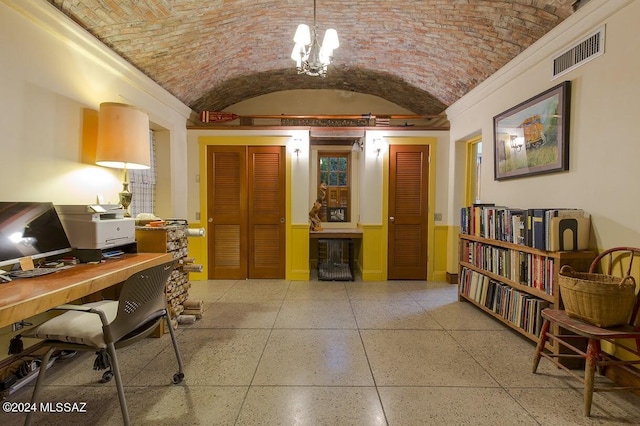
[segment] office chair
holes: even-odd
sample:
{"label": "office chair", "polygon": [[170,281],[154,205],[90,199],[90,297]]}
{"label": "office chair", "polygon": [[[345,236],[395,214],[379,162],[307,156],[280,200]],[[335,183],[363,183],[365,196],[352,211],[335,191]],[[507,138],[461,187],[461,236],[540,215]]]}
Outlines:
{"label": "office chair", "polygon": [[[179,368],[173,377],[173,384],[181,383],[184,377],[182,360],[173,328],[170,322],[165,293],[165,286],[176,263],[174,260],[169,262],[143,270],[130,276],[124,283],[118,301],[107,300],[79,305],[62,305],[53,309],[68,311],[45,322],[30,332],[29,337],[45,339],[44,345],[50,347],[42,360],[31,403],[36,403],[50,358],[56,350],[100,351],[106,348],[115,380],[124,423],[129,426],[129,415],[115,349],[129,345],[149,335],[164,317],[167,323]],[[32,420],[29,412],[24,425],[30,425]]]}

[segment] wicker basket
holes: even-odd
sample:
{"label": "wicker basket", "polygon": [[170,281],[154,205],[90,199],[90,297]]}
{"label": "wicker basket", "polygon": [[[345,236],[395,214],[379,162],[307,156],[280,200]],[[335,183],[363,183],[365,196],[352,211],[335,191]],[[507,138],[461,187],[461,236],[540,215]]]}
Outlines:
{"label": "wicker basket", "polygon": [[635,304],[635,290],[636,286],[634,278],[630,276],[622,278],[603,274],[575,272],[569,265],[564,265],[559,272],[559,283],[561,296],[566,312],[570,316],[600,327],[609,327],[622,325],[627,323]]}

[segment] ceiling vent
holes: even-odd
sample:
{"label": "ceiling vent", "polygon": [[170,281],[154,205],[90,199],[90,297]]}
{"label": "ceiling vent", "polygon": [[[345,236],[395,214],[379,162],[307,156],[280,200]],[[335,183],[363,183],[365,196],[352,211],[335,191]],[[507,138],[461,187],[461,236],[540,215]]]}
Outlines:
{"label": "ceiling vent", "polygon": [[601,55],[604,53],[605,31],[605,27],[603,26],[577,43],[567,50],[555,56],[552,61],[552,80]]}

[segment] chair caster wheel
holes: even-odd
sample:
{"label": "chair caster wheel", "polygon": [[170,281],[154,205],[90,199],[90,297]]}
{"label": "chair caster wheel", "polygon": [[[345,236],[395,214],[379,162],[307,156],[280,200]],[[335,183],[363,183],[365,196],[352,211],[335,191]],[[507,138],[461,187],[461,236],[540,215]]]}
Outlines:
{"label": "chair caster wheel", "polygon": [[173,377],[173,384],[178,384],[182,382],[184,378],[184,373],[175,373]]}
{"label": "chair caster wheel", "polygon": [[108,371],[104,373],[103,372],[102,380],[101,378],[100,383],[107,383],[111,381],[113,377],[113,373],[112,371]]}

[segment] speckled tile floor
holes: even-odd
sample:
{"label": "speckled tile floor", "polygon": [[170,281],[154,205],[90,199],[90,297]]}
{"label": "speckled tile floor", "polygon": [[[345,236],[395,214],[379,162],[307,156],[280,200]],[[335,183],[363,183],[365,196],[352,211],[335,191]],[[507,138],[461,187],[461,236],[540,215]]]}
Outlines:
{"label": "speckled tile floor", "polygon": [[[543,359],[537,374],[530,373],[533,344],[469,304],[457,301],[456,286],[440,282],[408,281],[380,282],[303,282],[279,280],[194,281],[190,291],[191,299],[204,301],[204,316],[193,325],[179,327],[178,338],[185,365],[185,381],[177,386],[170,383],[177,366],[168,335],[160,339],[146,339],[119,352],[132,425],[542,425],[640,424],[640,397],[627,392],[595,393],[591,418],[582,417],[582,385]],[[123,423],[114,384],[99,384],[100,373],[92,370],[93,354],[87,353],[56,363],[48,375],[41,402],[86,402],[87,413],[38,413],[35,425],[117,425]],[[0,412],[0,425],[22,425],[23,415]],[[9,397],[8,401],[29,401],[33,387],[27,386]]]}

